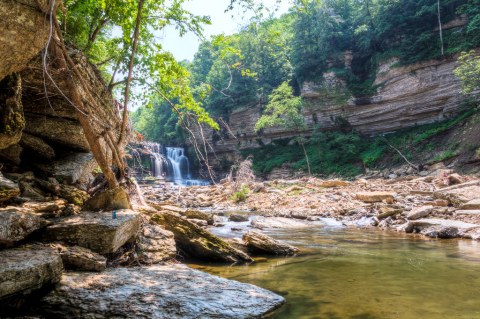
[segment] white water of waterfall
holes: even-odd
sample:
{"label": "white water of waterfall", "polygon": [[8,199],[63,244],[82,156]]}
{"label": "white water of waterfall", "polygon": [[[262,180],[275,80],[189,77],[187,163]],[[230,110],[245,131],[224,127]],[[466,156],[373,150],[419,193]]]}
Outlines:
{"label": "white water of waterfall", "polygon": [[186,174],[187,179],[190,179],[190,174],[189,163],[188,159],[184,154],[184,149],[177,147],[167,147],[166,149],[167,153],[167,157],[170,161],[172,165],[173,173],[173,180],[181,182],[184,178],[184,173],[183,175],[182,170],[186,164],[187,172],[187,176]]}
{"label": "white water of waterfall", "polygon": [[185,154],[185,149],[178,147],[166,147],[167,158],[171,164],[173,175],[173,181],[177,184],[187,186],[203,186],[211,184],[209,181],[203,180],[192,179],[190,172],[189,160]]}

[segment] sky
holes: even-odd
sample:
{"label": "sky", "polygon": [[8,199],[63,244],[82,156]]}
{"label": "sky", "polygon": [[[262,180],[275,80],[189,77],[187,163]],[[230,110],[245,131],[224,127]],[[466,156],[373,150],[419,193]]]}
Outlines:
{"label": "sky", "polygon": [[[211,36],[223,33],[229,35],[239,31],[241,27],[248,23],[249,17],[245,17],[243,13],[237,9],[233,11],[225,13],[225,9],[229,6],[230,0],[190,0],[185,2],[184,7],[192,13],[198,15],[203,15],[210,16],[212,24],[204,27],[204,34],[207,39]],[[194,55],[198,48],[200,41],[196,35],[189,33],[180,38],[174,27],[167,27],[160,36],[163,48],[172,53],[177,60],[193,60]],[[288,1],[282,1],[275,16],[279,16],[288,11]],[[275,4],[276,0],[256,0],[271,8]],[[232,19],[232,13],[234,16]]]}

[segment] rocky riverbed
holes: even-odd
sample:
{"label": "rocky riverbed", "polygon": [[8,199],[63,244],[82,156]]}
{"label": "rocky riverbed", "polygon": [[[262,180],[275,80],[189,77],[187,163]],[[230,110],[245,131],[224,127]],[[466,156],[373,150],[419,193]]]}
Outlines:
{"label": "rocky riverbed", "polygon": [[[204,212],[207,217],[193,216],[191,212],[186,217],[201,225],[207,226],[205,219],[211,219],[228,211],[235,219],[238,214],[245,216],[262,216],[262,219],[254,218],[250,221],[251,228],[286,227],[300,227],[323,218],[332,218],[348,226],[359,227],[372,227],[410,233],[420,233],[430,237],[447,238],[463,237],[461,238],[480,239],[480,177],[459,175],[441,164],[437,164],[425,171],[398,176],[392,174],[389,179],[367,176],[351,181],[335,179],[304,178],[287,180],[281,179],[259,182],[253,182],[248,185],[249,192],[244,201],[235,201],[232,196],[234,184],[226,182],[206,187],[196,187],[182,188],[167,184],[143,186],[145,197],[149,203],[158,208],[171,209],[183,212],[198,210]],[[216,226],[222,226],[222,220],[217,217]]]}

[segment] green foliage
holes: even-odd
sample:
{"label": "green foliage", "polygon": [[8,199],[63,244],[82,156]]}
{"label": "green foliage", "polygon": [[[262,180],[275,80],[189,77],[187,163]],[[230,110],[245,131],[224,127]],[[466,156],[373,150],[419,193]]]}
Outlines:
{"label": "green foliage", "polygon": [[178,116],[167,103],[160,100],[157,100],[152,103],[152,106],[148,107],[140,108],[131,114],[131,117],[133,125],[138,132],[143,135],[146,140],[153,141],[160,141],[164,144],[169,145],[180,145],[184,143],[185,136],[184,132],[178,122]]}
{"label": "green foliage", "polygon": [[[200,122],[205,123],[214,128],[218,126],[195,98],[190,87],[189,72],[167,52],[163,50],[156,35],[170,25],[175,26],[181,36],[188,31],[192,31],[198,34],[202,34],[202,25],[210,23],[210,19],[206,17],[193,15],[183,7],[185,0],[161,1],[153,1],[145,0],[143,5],[140,17],[140,27],[138,43],[134,62],[132,86],[138,88],[131,91],[137,93],[131,97],[139,103],[146,104],[152,101],[154,96],[169,101],[176,100],[170,105],[176,108],[178,112],[194,114]],[[68,43],[84,51],[93,63],[97,63],[109,85],[119,96],[123,96],[122,91],[128,71],[132,48],[133,38],[139,7],[139,1],[107,0],[96,1],[92,0],[64,0],[65,11],[59,10],[61,29],[65,31],[64,37]]]}
{"label": "green foliage", "polygon": [[439,162],[447,160],[456,156],[457,156],[456,152],[452,150],[446,150],[434,157],[433,161],[435,162]]}
{"label": "green foliage", "polygon": [[233,194],[231,197],[231,200],[238,203],[238,202],[242,202],[246,200],[247,197],[250,190],[247,185],[242,185],[241,189]]}
{"label": "green foliage", "polygon": [[302,109],[303,103],[301,97],[295,97],[293,94],[293,90],[287,82],[283,82],[279,87],[275,89],[269,97],[269,101],[262,115],[255,124],[255,131],[257,132],[264,128],[273,127],[279,127],[290,130],[300,131],[305,128],[305,124]]}
{"label": "green foliage", "polygon": [[[432,151],[432,142],[427,141],[443,133],[464,121],[475,113],[475,109],[469,109],[456,117],[439,123],[429,124],[404,130],[387,136],[365,137],[353,131],[347,132],[315,132],[305,145],[310,160],[311,172],[320,175],[338,175],[346,177],[353,177],[364,172],[364,167],[373,168],[387,156],[393,160],[403,161],[389,145],[392,145],[401,150],[404,155],[411,160],[415,151]],[[285,166],[298,170],[308,171],[306,162],[299,145],[292,144],[282,140],[280,143],[272,143],[258,149],[242,150],[242,156],[253,155],[253,168],[256,174],[267,174],[275,168]],[[455,149],[451,147],[432,159],[437,161],[445,160],[457,155]]]}
{"label": "green foliage", "polygon": [[469,52],[463,52],[458,59],[459,66],[454,70],[454,74],[461,80],[462,85],[462,89],[465,94],[468,94],[480,89],[480,55],[473,50]]}

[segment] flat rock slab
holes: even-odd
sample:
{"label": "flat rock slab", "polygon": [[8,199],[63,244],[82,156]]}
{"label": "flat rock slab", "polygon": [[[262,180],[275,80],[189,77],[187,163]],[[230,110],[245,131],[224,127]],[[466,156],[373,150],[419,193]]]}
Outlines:
{"label": "flat rock slab", "polygon": [[130,239],[136,235],[139,229],[141,221],[140,213],[130,210],[118,210],[116,213],[116,219],[112,219],[112,212],[85,212],[78,215],[63,218],[53,225],[46,228],[44,239],[52,241],[60,241],[87,248],[100,254],[107,254],[112,253],[122,246]]}
{"label": "flat rock slab", "polygon": [[477,210],[459,210],[455,211],[455,214],[458,215],[479,215],[480,217],[480,209],[475,209]]}
{"label": "flat rock slab", "polygon": [[455,227],[462,230],[466,230],[474,228],[479,227],[479,225],[460,221],[453,220],[439,219],[435,219],[431,218],[433,219],[421,219],[414,221],[409,221],[415,226],[422,226],[427,227],[434,226],[451,227]]}
{"label": "flat rock slab", "polygon": [[284,298],[264,289],[255,286],[221,278],[182,265],[166,266],[155,266],[137,268],[123,268],[109,269],[105,272],[97,274],[79,273],[68,273],[63,276],[60,286],[41,300],[46,317],[65,318],[125,318],[172,319],[177,318],[188,319],[233,318],[237,319],[248,318],[259,318],[277,308],[284,303]]}
{"label": "flat rock slab", "polygon": [[282,229],[297,228],[303,228],[312,227],[312,222],[305,221],[301,220],[296,220],[291,218],[279,217],[257,217],[250,222],[252,227],[261,229],[268,228],[278,228]]}
{"label": "flat rock slab", "polygon": [[406,214],[407,219],[411,220],[415,220],[428,216],[433,210],[433,206],[419,206],[421,207],[416,207]]}
{"label": "flat rock slab", "polygon": [[362,192],[356,193],[356,199],[368,203],[381,202],[384,200],[393,201],[396,194],[395,192],[374,191],[372,192]]}
{"label": "flat rock slab", "polygon": [[6,298],[21,294],[27,294],[47,284],[53,284],[59,282],[62,275],[63,268],[62,261],[59,254],[51,249],[34,247],[36,248],[23,248],[11,249],[0,251],[0,300]]}
{"label": "flat rock slab", "polygon": [[480,210],[480,198],[475,198],[477,199],[473,199],[462,205],[460,207],[461,210]]}
{"label": "flat rock slab", "polygon": [[457,188],[454,188],[455,186],[438,191],[434,193],[434,197],[448,200],[450,203],[456,207],[459,207],[475,199],[477,199],[480,193],[480,185],[472,185],[464,187],[459,187],[463,185],[456,185]]}

